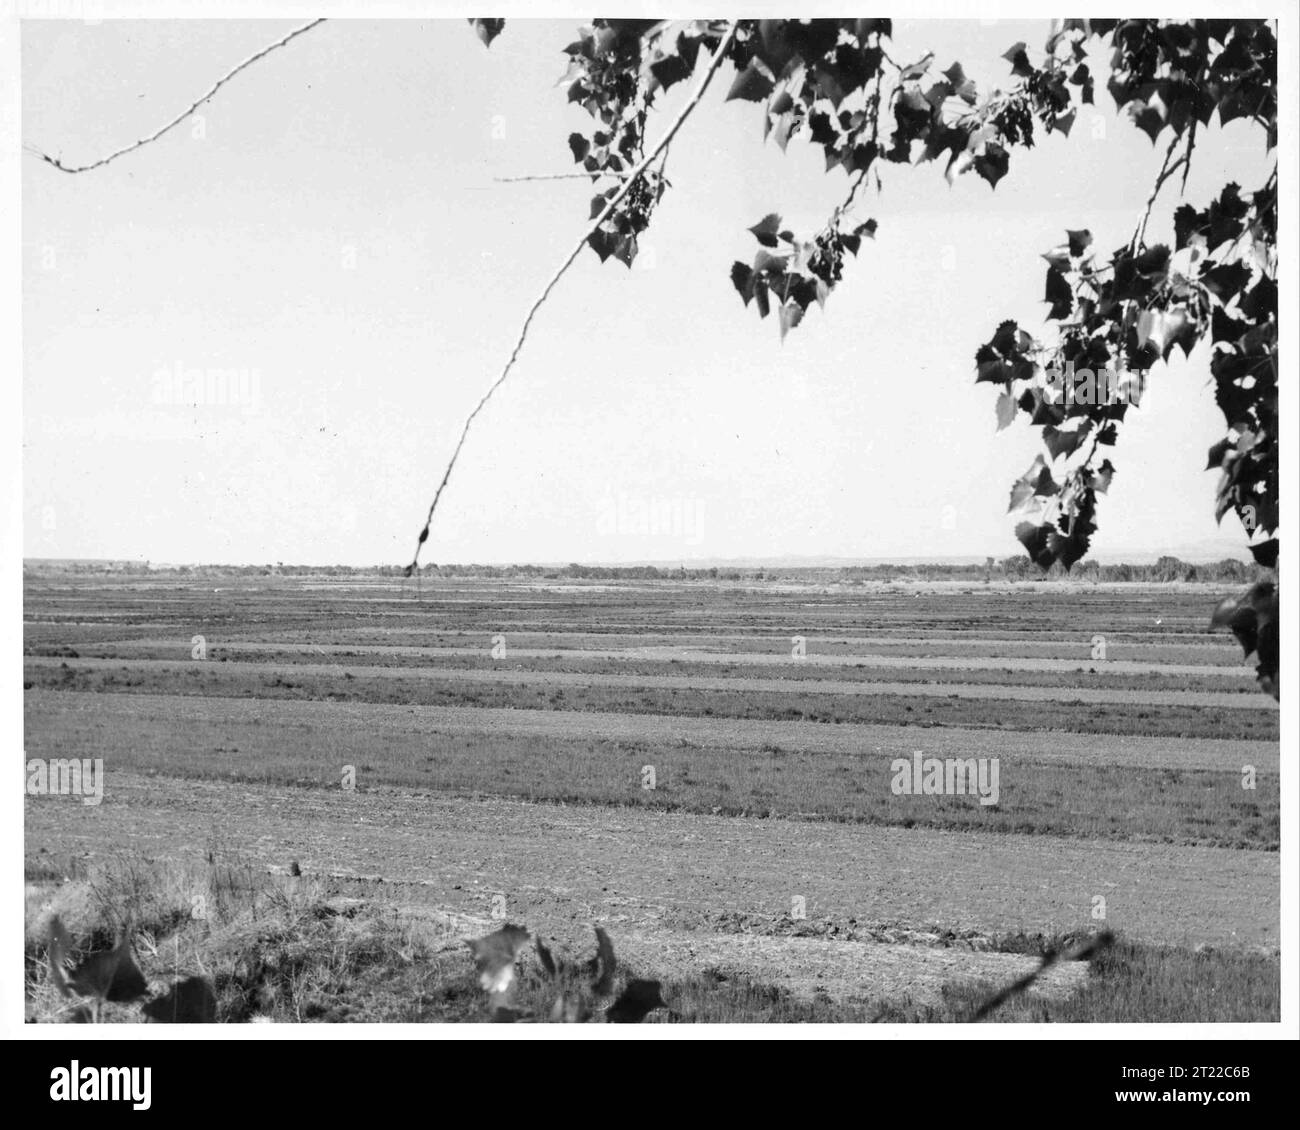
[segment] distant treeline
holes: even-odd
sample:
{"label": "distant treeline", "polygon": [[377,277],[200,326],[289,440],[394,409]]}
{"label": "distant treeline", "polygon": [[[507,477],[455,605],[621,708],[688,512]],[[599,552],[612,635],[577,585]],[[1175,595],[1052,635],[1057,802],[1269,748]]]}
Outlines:
{"label": "distant treeline", "polygon": [[[427,565],[420,572],[425,577],[607,581],[808,581],[824,583],[847,583],[873,581],[1022,581],[1064,579],[1089,582],[1194,582],[1244,584],[1270,575],[1257,565],[1228,558],[1215,563],[1192,564],[1167,555],[1153,563],[1103,565],[1093,561],[1079,562],[1068,575],[1058,563],[1044,574],[1026,554],[997,560],[990,558],[986,564],[885,564],[837,567],[793,566],[678,568],[649,566]],[[403,566],[377,566],[249,565],[156,566],[139,563],[67,560],[24,563],[27,574],[136,575],[211,578],[234,577],[403,577]]]}

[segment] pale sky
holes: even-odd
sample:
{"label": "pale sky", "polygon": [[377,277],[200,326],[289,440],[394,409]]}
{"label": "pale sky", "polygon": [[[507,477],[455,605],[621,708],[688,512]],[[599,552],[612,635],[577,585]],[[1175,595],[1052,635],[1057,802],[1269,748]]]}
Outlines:
{"label": "pale sky", "polygon": [[[587,223],[590,184],[577,180],[502,185],[494,177],[571,171],[567,134],[592,126],[556,85],[577,21],[510,21],[489,52],[461,21],[329,21],[235,78],[190,124],[98,171],[71,177],[24,158],[24,555],[36,557],[134,557],[166,562],[404,564],[463,419],[504,364],[525,311]],[[843,171],[824,176],[820,148],[764,145],[758,108],[724,100],[729,66],[672,144],[665,195],[634,271],[585,251],[539,314],[514,374],[477,421],[434,522],[426,562],[679,560],[770,556],[921,557],[1018,553],[1007,492],[1042,447],[1025,419],[997,434],[992,388],[974,385],[973,353],[1004,317],[1042,326],[1043,252],[1083,226],[1108,250],[1129,238],[1164,153],[1116,113],[1103,84],[1068,141],[1054,135],[1019,153],[996,192],[971,173],[949,188],[940,165],[883,168],[884,194],[862,206],[880,225],[827,304],[780,344],[775,322],[742,307],[727,272],[757,249],[746,228],[773,210],[804,234],[819,226],[847,188]],[[159,127],[240,59],[303,21],[24,23],[23,141],[75,162],[95,158]],[[1094,548],[1101,555],[1216,545],[1239,557],[1246,538],[1228,521],[1217,531],[1205,451],[1223,433],[1203,353],[1177,354],[1124,424]],[[1009,81],[1002,52],[1018,39],[1040,48],[1049,26],[1043,21],[895,21],[894,58],[910,61],[933,49],[940,70],[957,58],[981,86]],[[1261,139],[1244,122],[1199,136],[1186,198],[1201,207],[1229,179],[1253,190],[1268,172]],[[242,370],[248,401],[188,407],[166,401],[159,372]],[[691,84],[679,84],[648,129],[655,139]],[[1168,230],[1176,183],[1152,216],[1151,235]]]}

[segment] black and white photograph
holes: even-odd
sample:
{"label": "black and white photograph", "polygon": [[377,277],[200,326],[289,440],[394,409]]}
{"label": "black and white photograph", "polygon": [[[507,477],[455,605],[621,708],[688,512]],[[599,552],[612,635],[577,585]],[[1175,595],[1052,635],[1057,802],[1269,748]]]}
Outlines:
{"label": "black and white photograph", "polygon": [[[15,398],[6,545],[23,680],[6,713],[24,777],[9,823],[9,980],[8,1034],[207,1039],[205,1025],[294,1040],[309,1026],[419,1038],[546,1038],[768,1038],[815,1025],[822,1038],[1162,1038],[1165,1051],[1186,1037],[1297,1038],[1295,630],[1280,613],[1282,511],[1294,514],[1297,15],[1231,2],[1211,17],[1069,18],[1004,4],[844,18],[830,10],[743,18],[594,17],[577,9],[513,6],[490,18],[450,5],[51,2],[9,5],[2,39],[8,367]],[[1134,1059],[1110,1102],[1249,1103],[1249,1070],[1220,1055],[1217,1077]],[[71,1063],[36,1088],[51,1099],[148,1101],[138,1080]]]}

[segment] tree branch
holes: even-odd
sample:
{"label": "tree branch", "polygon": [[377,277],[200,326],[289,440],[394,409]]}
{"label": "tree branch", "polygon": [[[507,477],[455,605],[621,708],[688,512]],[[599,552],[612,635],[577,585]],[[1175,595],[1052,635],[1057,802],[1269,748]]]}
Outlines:
{"label": "tree branch", "polygon": [[1135,253],[1143,239],[1153,206],[1164,184],[1182,166],[1190,166],[1190,159],[1195,140],[1193,131],[1189,136],[1186,150],[1176,161],[1170,162],[1174,152],[1183,136],[1175,133],[1166,152],[1162,166],[1147,202],[1143,213],[1130,245],[1130,251]]}
{"label": "tree branch", "polygon": [[286,45],[295,38],[325,22],[325,18],[318,18],[293,30],[280,39],[261,49],[240,63],[220,78],[208,91],[181,113],[152,134],[136,141],[91,163],[78,166],[66,165],[59,159],[43,151],[33,148],[27,150],[60,171],[71,174],[89,171],[103,166],[158,139],[195,112],[199,107],[209,100],[228,82],[243,70],[275,50]]}
{"label": "tree branch", "polygon": [[594,180],[603,177],[617,179],[630,179],[630,175],[615,172],[611,170],[594,172],[576,172],[512,176],[504,177],[494,177],[493,180],[498,183],[515,183],[535,181],[546,181],[570,179],[585,179]]}
{"label": "tree branch", "polygon": [[728,26],[695,88],[675,118],[655,145],[637,164],[599,215],[591,223],[546,284],[526,315],[512,351],[502,371],[466,419],[457,442],[434,496],[411,563],[406,568],[407,577],[417,570],[421,549],[428,537],[435,511],[457,461],[473,422],[497,390],[507,379],[520,353],[535,315],[591,237],[610,216],[657,157],[666,150],[670,142],[700,101],[736,36],[738,21],[733,21]]}
{"label": "tree branch", "polygon": [[1180,187],[1180,195],[1185,195],[1187,180],[1190,171],[1192,154],[1194,150],[1198,120],[1193,116],[1189,128],[1187,147],[1183,159],[1183,170]]}
{"label": "tree branch", "polygon": [[852,184],[846,199],[836,208],[832,218],[832,224],[842,215],[850,209],[861,186],[865,182],[869,169],[865,168],[858,173]]}

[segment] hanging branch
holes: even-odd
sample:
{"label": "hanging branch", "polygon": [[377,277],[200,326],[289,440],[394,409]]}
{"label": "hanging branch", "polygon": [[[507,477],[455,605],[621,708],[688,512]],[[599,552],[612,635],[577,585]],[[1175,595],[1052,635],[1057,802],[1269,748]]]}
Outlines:
{"label": "hanging branch", "polygon": [[664,152],[676,133],[698,104],[727,53],[735,37],[738,25],[733,20],[722,37],[697,85],[675,118],[656,144],[631,171],[602,211],[591,223],[547,283],[527,313],[510,356],[501,372],[466,419],[457,442],[434,496],[411,563],[405,568],[404,575],[409,576],[417,569],[420,551],[429,535],[431,523],[437,506],[450,477],[474,420],[510,374],[522,348],[535,315],[591,237],[614,212],[619,204],[658,156]]}
{"label": "hanging branch", "polygon": [[299,27],[250,56],[224,75],[203,95],[182,112],[155,132],[99,159],[88,164],[77,166],[66,165],[59,159],[34,147],[27,150],[60,171],[71,174],[86,172],[103,166],[160,138],[196,111],[236,75],[273,51],[286,45],[295,38],[325,22],[325,18],[319,18]]}

